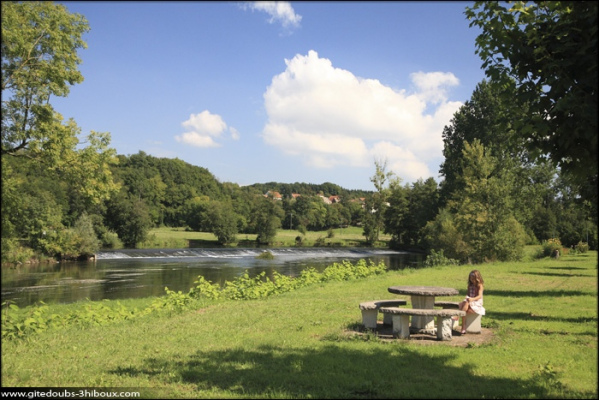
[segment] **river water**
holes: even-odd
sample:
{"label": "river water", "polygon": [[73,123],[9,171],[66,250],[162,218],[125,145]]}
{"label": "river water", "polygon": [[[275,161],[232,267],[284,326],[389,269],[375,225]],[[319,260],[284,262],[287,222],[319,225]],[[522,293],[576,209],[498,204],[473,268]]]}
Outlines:
{"label": "river water", "polygon": [[312,267],[320,272],[329,265],[346,260],[353,262],[363,259],[386,263],[389,269],[416,268],[422,266],[423,256],[419,254],[381,249],[349,248],[278,248],[268,249],[275,257],[271,260],[255,258],[265,250],[253,248],[200,248],[156,249],[106,251],[98,253],[96,261],[30,265],[22,265],[15,267],[2,267],[1,301],[9,301],[22,307],[42,301],[48,304],[59,303],[71,303],[87,299],[92,300],[137,298],[165,295],[165,286],[171,290],[187,292],[200,275],[212,282],[222,284],[226,281],[231,281],[247,272],[251,278],[264,271],[270,277],[274,271],[287,276],[297,276],[305,268]]}

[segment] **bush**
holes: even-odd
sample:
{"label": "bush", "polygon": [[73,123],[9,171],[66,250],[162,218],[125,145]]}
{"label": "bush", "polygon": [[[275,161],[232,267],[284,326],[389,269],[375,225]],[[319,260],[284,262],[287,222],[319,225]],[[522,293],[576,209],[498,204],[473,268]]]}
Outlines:
{"label": "bush", "polygon": [[2,246],[1,259],[3,263],[23,263],[28,261],[34,257],[34,251],[30,248],[21,246],[18,240],[12,239],[2,239]]}
{"label": "bush", "polygon": [[119,249],[123,248],[123,244],[116,233],[111,231],[106,231],[102,237],[101,238],[101,244],[102,248],[113,249]]}
{"label": "bush", "polygon": [[543,251],[542,254],[543,257],[551,257],[555,256],[557,250],[561,255],[562,251],[562,246],[561,241],[557,238],[553,238],[546,241],[545,240],[542,244]]}
{"label": "bush", "polygon": [[589,244],[581,241],[575,246],[575,248],[578,253],[584,253],[588,252],[589,248]]}
{"label": "bush", "polygon": [[441,250],[437,253],[433,248],[430,253],[426,258],[424,265],[427,267],[441,266],[450,265],[459,265],[459,260],[449,258],[444,256],[444,252],[445,251]]}

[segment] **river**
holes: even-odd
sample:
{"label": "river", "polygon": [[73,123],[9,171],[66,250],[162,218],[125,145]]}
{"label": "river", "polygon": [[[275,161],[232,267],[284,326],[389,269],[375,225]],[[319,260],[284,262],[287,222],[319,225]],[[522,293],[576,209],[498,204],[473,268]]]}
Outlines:
{"label": "river", "polygon": [[422,266],[423,256],[419,254],[381,249],[355,248],[294,248],[269,248],[275,259],[269,260],[256,258],[265,249],[247,248],[205,248],[122,250],[98,252],[96,261],[78,262],[66,262],[51,264],[22,265],[14,267],[2,267],[1,299],[3,303],[9,301],[22,307],[42,301],[47,304],[60,303],[70,303],[88,299],[92,300],[138,298],[165,295],[165,286],[171,290],[187,292],[199,275],[212,282],[222,284],[226,281],[232,281],[247,271],[251,278],[265,271],[268,277],[275,271],[286,276],[297,276],[304,268],[313,267],[319,272],[333,263],[345,260],[353,262],[362,259],[383,262],[391,269],[414,268]]}

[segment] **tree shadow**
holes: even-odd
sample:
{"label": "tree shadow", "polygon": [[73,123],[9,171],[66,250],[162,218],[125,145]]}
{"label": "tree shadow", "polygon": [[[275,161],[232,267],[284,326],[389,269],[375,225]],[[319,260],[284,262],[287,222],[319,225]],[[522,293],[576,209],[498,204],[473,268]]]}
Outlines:
{"label": "tree shadow", "polygon": [[579,270],[590,271],[590,269],[586,268],[579,267],[563,266],[559,267],[558,266],[554,267],[546,267],[543,269],[549,269],[568,270]]}
{"label": "tree shadow", "polygon": [[197,239],[188,239],[188,247],[191,248],[205,248],[222,247],[222,246],[218,244],[217,240]]}
{"label": "tree shadow", "polygon": [[455,355],[426,355],[407,344],[390,345],[384,348],[376,347],[360,350],[349,349],[337,344],[326,344],[321,348],[317,349],[262,346],[252,350],[199,350],[192,354],[163,358],[147,358],[142,367],[122,366],[110,371],[114,374],[158,380],[153,386],[167,388],[169,383],[178,382],[196,385],[197,390],[216,390],[249,398],[281,396],[296,398],[429,398],[428,394],[446,393],[448,398],[548,398],[548,386],[541,376],[513,379],[477,376],[475,384],[465,384],[472,381],[474,366],[469,364],[459,366],[451,365]]}
{"label": "tree shadow", "polygon": [[562,290],[540,291],[529,291],[507,290],[497,290],[489,289],[485,288],[484,293],[485,296],[510,297],[529,297],[536,298],[540,297],[557,298],[565,296],[587,296],[592,293],[582,291],[572,290]]}
{"label": "tree shadow", "polygon": [[523,274],[535,275],[546,276],[567,277],[588,277],[591,275],[580,274],[560,273],[553,273],[547,272],[543,273],[533,272],[524,272]]}
{"label": "tree shadow", "polygon": [[[588,316],[568,318],[549,316],[531,313],[529,312],[488,312],[488,316],[496,320],[510,321],[514,320],[539,321],[544,321],[563,322],[575,324],[592,322],[597,323],[598,319],[597,316]],[[597,337],[597,330],[591,333],[587,333],[593,336]]]}

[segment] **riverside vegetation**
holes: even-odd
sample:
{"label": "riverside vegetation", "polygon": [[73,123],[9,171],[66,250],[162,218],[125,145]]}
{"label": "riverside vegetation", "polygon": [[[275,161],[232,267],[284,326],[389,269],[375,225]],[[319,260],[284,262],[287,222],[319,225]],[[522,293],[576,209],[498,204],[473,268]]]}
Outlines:
{"label": "riverside vegetation", "polygon": [[[572,252],[557,259],[529,257],[526,261],[486,263],[478,267],[486,278],[485,305],[488,311],[482,325],[495,333],[490,343],[458,348],[441,343],[424,346],[412,341],[382,340],[373,332],[361,333],[359,302],[388,297],[387,287],[394,285],[438,285],[459,288],[461,297],[465,294],[464,279],[472,265],[444,265],[427,268],[386,271],[382,266],[362,262],[337,264],[320,273],[308,270],[296,278],[275,276],[275,281],[244,276],[219,288],[200,278],[188,294],[168,292],[163,298],[79,303],[3,310],[3,332],[7,318],[25,318],[23,325],[34,326],[36,318],[47,320],[45,329],[31,330],[19,338],[3,337],[2,385],[14,387],[54,386],[132,388],[151,398],[597,398],[597,251]],[[463,385],[474,378],[476,385]],[[538,246],[530,255],[539,253]]]}

